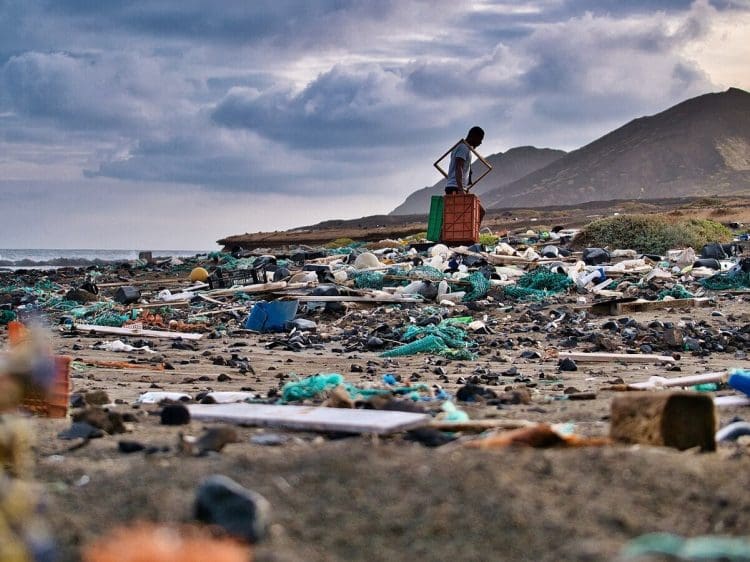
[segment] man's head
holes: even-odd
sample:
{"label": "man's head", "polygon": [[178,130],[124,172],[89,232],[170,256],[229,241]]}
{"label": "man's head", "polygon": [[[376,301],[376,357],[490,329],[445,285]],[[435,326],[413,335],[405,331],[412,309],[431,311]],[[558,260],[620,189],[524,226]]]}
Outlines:
{"label": "man's head", "polygon": [[467,143],[472,147],[475,148],[481,144],[485,134],[483,129],[477,126],[475,126],[470,129],[466,138]]}

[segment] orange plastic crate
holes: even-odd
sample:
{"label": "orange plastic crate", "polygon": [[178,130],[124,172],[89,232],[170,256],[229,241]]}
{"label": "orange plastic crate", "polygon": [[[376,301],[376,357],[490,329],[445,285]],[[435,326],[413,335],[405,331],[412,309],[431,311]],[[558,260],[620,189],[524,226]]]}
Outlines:
{"label": "orange plastic crate", "polygon": [[[36,391],[31,391],[25,396],[21,405],[22,409],[39,416],[54,418],[63,418],[67,416],[70,397],[71,385],[70,370],[71,356],[54,356],[54,379],[50,387],[44,394]],[[19,321],[10,321],[8,325],[8,338],[11,349],[24,343],[31,336],[27,327]]]}
{"label": "orange plastic crate", "polygon": [[35,415],[52,418],[64,418],[67,416],[70,397],[70,367],[71,357],[67,356],[55,356],[55,377],[51,386],[45,394],[33,393],[27,395],[24,399],[21,405],[23,409],[28,411]]}
{"label": "orange plastic crate", "polygon": [[478,242],[479,238],[480,214],[480,202],[477,196],[472,194],[451,194],[444,197],[444,209],[441,241],[447,243],[473,244]]}

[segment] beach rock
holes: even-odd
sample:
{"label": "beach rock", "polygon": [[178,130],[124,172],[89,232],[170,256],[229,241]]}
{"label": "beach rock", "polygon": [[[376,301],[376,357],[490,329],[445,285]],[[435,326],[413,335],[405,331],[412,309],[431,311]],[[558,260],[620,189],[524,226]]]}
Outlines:
{"label": "beach rock", "polygon": [[74,301],[80,304],[84,304],[98,301],[98,296],[91,292],[87,291],[83,289],[71,289],[64,295],[64,300]]}
{"label": "beach rock", "polygon": [[160,414],[161,424],[170,426],[179,425],[185,425],[190,423],[191,418],[190,413],[186,406],[179,404],[170,404],[164,406]]}
{"label": "beach rock", "polygon": [[367,348],[372,350],[373,349],[380,349],[384,347],[384,343],[383,340],[377,337],[373,336],[368,339],[366,345]]}
{"label": "beach rock", "polygon": [[195,443],[198,455],[204,455],[209,452],[219,452],[228,444],[239,442],[237,431],[232,427],[226,426],[218,426],[220,427],[209,428]]}
{"label": "beach rock", "polygon": [[135,441],[124,440],[118,442],[118,450],[122,453],[129,454],[145,450],[146,446],[139,442]]}
{"label": "beach rock", "polygon": [[438,447],[454,441],[457,437],[457,436],[432,428],[418,428],[413,430],[408,431],[404,438],[409,441],[417,442],[427,447]]}
{"label": "beach rock", "polygon": [[456,393],[456,399],[460,401],[471,402],[479,401],[485,398],[495,398],[496,394],[491,390],[479,385],[470,383],[460,387]]}
{"label": "beach rock", "polygon": [[254,544],[262,540],[266,535],[269,524],[271,507],[269,502],[260,494],[244,487],[224,475],[212,475],[202,482],[197,491],[194,509],[195,519],[209,525],[216,525],[222,528],[230,535],[244,541]]}
{"label": "beach rock", "polygon": [[58,433],[58,437],[65,440],[82,439],[86,440],[96,438],[100,438],[104,436],[104,432],[100,429],[95,427],[88,423],[84,422],[73,422],[69,428]]}
{"label": "beach rock", "polygon": [[94,406],[98,406],[105,405],[111,403],[111,401],[108,395],[105,391],[101,390],[86,392],[83,397],[86,404]]}
{"label": "beach rock", "polygon": [[577,371],[578,369],[577,365],[575,361],[568,357],[567,357],[559,361],[558,365],[559,371]]}
{"label": "beach rock", "polygon": [[91,407],[82,411],[74,413],[72,417],[74,422],[85,422],[92,426],[102,430],[111,435],[121,433],[125,433],[125,428],[121,413],[112,411],[107,411],[101,408],[95,407]]}
{"label": "beach rock", "polygon": [[686,351],[697,352],[702,352],[702,347],[700,343],[697,339],[690,337],[684,337],[683,344]]}

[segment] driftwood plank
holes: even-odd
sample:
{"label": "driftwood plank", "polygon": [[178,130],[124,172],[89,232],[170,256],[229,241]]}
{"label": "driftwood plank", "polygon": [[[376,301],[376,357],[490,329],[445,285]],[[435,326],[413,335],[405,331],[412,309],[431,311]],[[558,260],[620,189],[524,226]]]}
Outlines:
{"label": "driftwood plank", "polygon": [[706,298],[688,298],[686,299],[677,299],[658,301],[651,301],[631,299],[626,299],[607,301],[596,303],[591,306],[591,312],[597,314],[608,314],[613,315],[627,313],[648,311],[669,308],[684,308],[703,307],[710,306],[710,299]]}
{"label": "driftwood plank", "polygon": [[639,390],[647,390],[657,388],[686,387],[700,384],[713,383],[726,383],[729,374],[725,371],[721,372],[715,372],[671,378],[667,378],[659,376],[653,376],[647,381],[643,382],[631,383],[626,386],[630,389]]}
{"label": "driftwood plank", "polygon": [[375,410],[345,409],[310,406],[276,405],[236,403],[232,404],[204,404],[188,405],[192,420],[221,421],[242,424],[310,431],[334,431],[338,432],[388,434],[426,425],[430,419],[429,415],[406,412]]}
{"label": "driftwood plank", "polygon": [[610,362],[615,361],[637,363],[650,362],[676,362],[672,356],[649,354],[606,353],[600,352],[585,353],[573,352],[560,352],[558,355],[559,358],[569,358],[575,361],[582,362]]}
{"label": "driftwood plank", "polygon": [[309,295],[294,297],[301,302],[333,302],[386,303],[424,303],[425,301],[420,298],[395,296],[391,297],[377,296],[379,297],[353,296],[318,296]]}
{"label": "driftwood plank", "polygon": [[147,337],[175,339],[194,340],[201,339],[203,334],[197,333],[175,332],[132,328],[101,326],[75,323],[73,326],[77,331],[94,333],[124,335],[129,335]]}

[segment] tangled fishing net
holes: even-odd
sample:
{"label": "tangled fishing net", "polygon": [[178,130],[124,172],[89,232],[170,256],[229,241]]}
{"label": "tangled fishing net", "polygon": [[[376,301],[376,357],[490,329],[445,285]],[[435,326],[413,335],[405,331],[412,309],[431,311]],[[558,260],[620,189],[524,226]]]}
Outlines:
{"label": "tangled fishing net", "polygon": [[566,290],[573,283],[568,276],[550,271],[546,269],[540,268],[527,273],[520,277],[515,285],[504,287],[504,295],[521,300],[542,300]]}
{"label": "tangled fishing net", "polygon": [[444,321],[437,325],[419,326],[413,325],[408,327],[401,337],[401,342],[407,342],[403,345],[380,354],[384,357],[394,357],[409,356],[421,353],[429,353],[441,355],[451,358],[469,360],[474,359],[475,355],[468,349],[476,344],[466,338],[466,334],[464,330],[448,322]]}
{"label": "tangled fishing net", "polygon": [[707,289],[712,290],[719,290],[742,289],[750,287],[750,273],[740,272],[735,273],[719,273],[711,277],[701,280],[700,284]]}
{"label": "tangled fishing net", "polygon": [[693,294],[686,290],[684,286],[680,284],[676,284],[675,286],[670,289],[665,289],[661,291],[658,295],[658,300],[664,300],[667,296],[677,299],[681,299],[692,298],[695,296]]}

